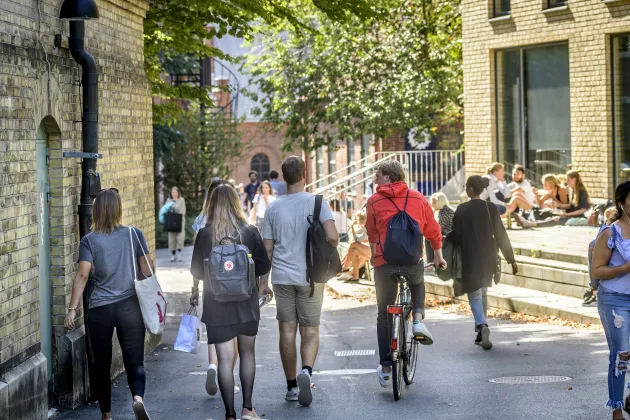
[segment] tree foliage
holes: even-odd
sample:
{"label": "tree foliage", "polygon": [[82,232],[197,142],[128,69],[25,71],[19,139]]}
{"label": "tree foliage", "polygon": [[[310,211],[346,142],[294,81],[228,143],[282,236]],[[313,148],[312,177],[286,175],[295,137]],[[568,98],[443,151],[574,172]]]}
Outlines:
{"label": "tree foliage", "polygon": [[361,19],[351,16],[345,21],[334,21],[316,8],[290,8],[304,21],[313,21],[318,31],[304,32],[287,23],[271,25],[261,21],[256,28],[256,36],[244,65],[261,93],[259,99],[261,119],[285,130],[288,140],[284,146],[288,149],[296,145],[308,151],[338,139],[357,138],[362,134],[385,136],[391,131],[416,127],[435,127],[459,121],[462,117],[461,22],[459,0],[383,0],[376,11],[378,18]]}
{"label": "tree foliage", "polygon": [[166,116],[179,110],[177,102],[169,99],[179,99],[192,100],[208,106],[212,106],[212,101],[207,91],[197,86],[184,85],[175,87],[164,81],[165,68],[173,57],[189,56],[194,58],[207,56],[227,60],[231,60],[224,53],[203,41],[228,34],[241,38],[248,38],[252,31],[252,22],[259,20],[271,26],[278,25],[287,25],[297,31],[312,31],[312,22],[297,12],[303,8],[316,9],[330,20],[343,22],[355,19],[367,19],[375,16],[375,8],[372,4],[379,0],[150,0],[150,8],[144,21],[145,59],[146,72],[155,97],[165,99],[154,104],[154,120],[158,123],[167,122]]}
{"label": "tree foliage", "polygon": [[165,189],[165,196],[172,186],[177,186],[182,190],[187,202],[189,214],[198,214],[201,209],[204,198],[204,189],[213,177],[228,178],[231,171],[228,164],[240,156],[248,145],[243,143],[230,116],[221,112],[212,112],[204,117],[198,109],[191,109],[182,113],[180,118],[173,125],[154,125],[154,151],[155,157],[162,165],[161,171],[156,172],[155,186],[162,185]]}

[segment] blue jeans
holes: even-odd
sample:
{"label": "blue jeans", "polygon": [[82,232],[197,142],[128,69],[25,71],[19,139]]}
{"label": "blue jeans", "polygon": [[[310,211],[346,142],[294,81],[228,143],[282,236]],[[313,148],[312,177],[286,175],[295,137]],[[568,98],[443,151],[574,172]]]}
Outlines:
{"label": "blue jeans", "polygon": [[626,360],[621,360],[620,356],[627,356],[629,352],[630,324],[630,295],[618,293],[605,289],[605,287],[599,287],[597,299],[600,318],[603,325],[610,353],[609,359],[608,378],[608,385],[609,399],[606,406],[614,410],[621,409],[623,405],[625,375],[629,362]]}
{"label": "blue jeans", "polygon": [[487,321],[486,317],[487,313],[487,287],[483,287],[471,293],[468,293],[469,304],[474,317],[476,327],[483,324],[487,325]]}

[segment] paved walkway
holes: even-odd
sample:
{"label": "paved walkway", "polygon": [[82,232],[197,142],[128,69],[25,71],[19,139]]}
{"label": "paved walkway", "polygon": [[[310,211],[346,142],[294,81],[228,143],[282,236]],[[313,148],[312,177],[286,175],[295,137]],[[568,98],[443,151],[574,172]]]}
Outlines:
{"label": "paved walkway", "polygon": [[[508,230],[509,236],[514,246],[522,246],[534,249],[547,250],[554,250],[559,253],[586,256],[588,244],[596,237],[599,228],[591,227],[580,227],[558,226],[556,227],[550,227],[531,229],[525,229],[516,228]],[[513,226],[517,224],[513,223]]]}
{"label": "paved walkway", "polygon": [[[470,419],[505,420],[557,419],[564,420],[609,418],[604,405],[607,399],[606,385],[607,349],[602,332],[535,324],[517,324],[506,321],[490,320],[495,349],[485,352],[473,344],[473,321],[467,316],[433,310],[427,311],[427,324],[436,339],[433,346],[421,347],[416,382],[408,387],[402,401],[394,402],[391,391],[379,388],[374,370],[378,363],[376,351],[375,308],[369,300],[363,303],[354,300],[336,299],[326,296],[321,331],[321,346],[314,377],[314,404],[307,409],[284,401],[285,384],[277,346],[278,337],[274,303],[263,309],[260,331],[257,342],[257,373],[254,397],[254,404],[265,418],[279,420],[339,420],[352,419],[379,420],[385,418],[448,420]],[[146,400],[153,420],[222,420],[224,411],[220,398],[206,396],[204,386],[207,357],[203,350],[197,355],[174,351],[173,347],[181,314],[187,309],[191,283],[187,263],[168,263],[168,253],[158,251],[158,275],[169,300],[168,324],[160,347],[146,357],[147,383]],[[114,420],[133,420],[126,377],[122,374],[113,389]],[[83,406],[55,417],[64,420],[96,420],[101,417],[96,406]],[[552,383],[500,384],[489,382],[495,378],[531,376],[533,381],[547,381],[548,375],[566,377],[565,381]],[[367,356],[339,356],[334,353],[341,350],[368,350]],[[191,254],[188,247],[183,256],[188,262]],[[241,398],[238,394],[236,400],[239,405]]]}

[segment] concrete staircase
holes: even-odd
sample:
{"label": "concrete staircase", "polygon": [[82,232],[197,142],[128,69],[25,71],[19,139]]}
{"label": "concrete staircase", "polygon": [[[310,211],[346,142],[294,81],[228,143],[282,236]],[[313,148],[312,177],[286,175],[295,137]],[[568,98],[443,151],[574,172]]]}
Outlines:
{"label": "concrete staircase", "polygon": [[[586,247],[583,253],[569,253],[563,250],[532,244],[512,243],[519,266],[519,272],[516,276],[511,274],[511,266],[503,260],[502,269],[503,273],[501,284],[489,289],[488,302],[490,307],[537,316],[552,316],[564,318],[586,324],[600,322],[596,306],[583,307],[582,302],[583,294],[589,282]],[[452,282],[443,282],[432,276],[427,276],[426,281],[427,294],[436,298],[453,297]],[[466,296],[461,296],[460,300],[467,301]]]}

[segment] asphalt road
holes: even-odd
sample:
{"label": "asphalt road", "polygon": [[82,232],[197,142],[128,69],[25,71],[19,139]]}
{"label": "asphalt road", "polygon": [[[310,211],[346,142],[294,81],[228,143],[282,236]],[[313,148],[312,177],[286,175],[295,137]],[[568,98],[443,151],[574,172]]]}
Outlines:
{"label": "asphalt road", "polygon": [[[521,419],[607,419],[610,415],[603,405],[607,402],[606,377],[608,351],[602,332],[537,324],[519,324],[491,319],[493,350],[485,351],[474,345],[473,321],[468,316],[431,310],[427,314],[427,323],[436,340],[434,346],[421,346],[415,383],[407,388],[402,400],[395,402],[391,390],[380,389],[374,370],[378,363],[378,356],[335,356],[334,352],[340,350],[376,350],[375,306],[358,302],[327,298],[321,328],[321,346],[314,377],[314,403],[307,408],[283,401],[286,388],[277,346],[277,330],[274,304],[264,308],[257,344],[257,373],[253,404],[260,414],[269,419],[310,419],[315,420],[404,418],[449,420],[472,419],[514,420]],[[204,350],[194,355],[173,351],[180,314],[187,306],[190,283],[184,264],[162,264],[160,279],[170,299],[169,323],[161,346],[146,358],[147,384],[146,402],[153,420],[221,420],[225,413],[220,397],[209,398],[204,389],[207,356]],[[117,420],[133,420],[129,391],[123,373],[113,390],[113,418]],[[561,375],[572,379],[562,382],[534,384],[500,384],[488,382],[496,377]],[[87,405],[59,415],[55,419],[75,420],[100,419],[98,407]],[[242,401],[237,394],[237,409]]]}

